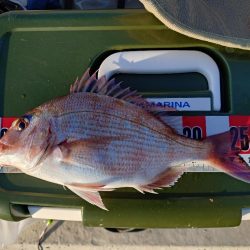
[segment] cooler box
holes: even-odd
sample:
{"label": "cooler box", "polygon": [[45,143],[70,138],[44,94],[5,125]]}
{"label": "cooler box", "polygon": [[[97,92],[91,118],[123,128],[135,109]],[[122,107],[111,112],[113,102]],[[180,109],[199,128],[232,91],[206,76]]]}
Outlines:
{"label": "cooler box", "polygon": [[[109,78],[115,77],[125,85],[137,90],[154,105],[172,107],[178,110],[175,115],[181,125],[177,129],[180,134],[196,139],[201,139],[211,135],[230,130],[232,134],[232,148],[241,147],[242,160],[249,162],[250,158],[249,150],[250,100],[249,86],[250,82],[250,51],[228,48],[186,37],[167,28],[150,14],[142,10],[113,10],[111,11],[30,12],[11,12],[0,16],[0,110],[2,134],[10,125],[13,119],[44,102],[68,93],[70,84],[90,66],[92,73],[99,68],[98,77],[105,75]],[[105,206],[111,211],[104,211],[86,202],[61,186],[50,183],[18,173],[0,173],[0,219],[17,221],[28,217],[82,221],[85,226],[123,228],[222,227],[239,225],[242,219],[249,219],[250,203],[250,184],[239,181],[223,173],[218,172],[210,167],[193,162],[193,166],[185,173],[173,187],[160,190],[158,195],[150,194],[142,194],[130,188],[117,189],[113,192],[101,192]]]}

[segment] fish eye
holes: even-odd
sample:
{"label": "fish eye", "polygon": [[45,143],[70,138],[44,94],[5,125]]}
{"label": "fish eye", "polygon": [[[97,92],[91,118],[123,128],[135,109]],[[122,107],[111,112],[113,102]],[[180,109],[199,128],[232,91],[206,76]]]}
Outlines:
{"label": "fish eye", "polygon": [[16,127],[17,125],[17,130],[21,131],[25,129],[29,124],[29,120],[26,118],[22,118],[24,119],[20,119],[17,124]]}
{"label": "fish eye", "polygon": [[27,128],[30,123],[32,119],[32,115],[30,114],[28,114],[21,117],[22,118],[16,119],[16,120],[12,122],[11,128],[16,129],[14,130],[22,131]]}
{"label": "fish eye", "polygon": [[21,121],[20,121],[18,125],[18,130],[23,130],[27,127],[26,126],[25,122]]}

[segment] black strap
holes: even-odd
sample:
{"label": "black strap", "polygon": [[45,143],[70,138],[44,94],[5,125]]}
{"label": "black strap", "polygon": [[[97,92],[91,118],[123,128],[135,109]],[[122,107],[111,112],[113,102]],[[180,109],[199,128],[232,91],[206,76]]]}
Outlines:
{"label": "black strap", "polygon": [[125,0],[117,0],[117,8],[122,9],[126,8],[125,7]]}
{"label": "black strap", "polygon": [[74,1],[72,0],[64,0],[64,9],[73,9],[73,7]]}

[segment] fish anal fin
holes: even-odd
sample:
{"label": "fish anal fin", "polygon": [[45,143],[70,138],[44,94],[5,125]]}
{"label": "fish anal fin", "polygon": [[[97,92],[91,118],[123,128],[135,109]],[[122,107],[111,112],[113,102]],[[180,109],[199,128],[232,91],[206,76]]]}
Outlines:
{"label": "fish anal fin", "polygon": [[186,168],[184,167],[177,166],[175,167],[171,167],[169,168],[165,171],[154,178],[152,182],[146,185],[140,187],[146,191],[147,189],[150,190],[156,189],[162,187],[169,187],[174,185],[178,180],[184,172]]}
{"label": "fish anal fin", "polygon": [[[146,192],[154,194],[158,194],[155,190],[154,192],[154,188],[148,187],[149,186],[143,185],[142,186],[136,187],[134,187],[136,190],[143,194]],[[159,188],[155,188],[156,189],[161,189]]]}
{"label": "fish anal fin", "polygon": [[66,185],[69,189],[77,195],[91,204],[96,206],[104,210],[108,211],[108,210],[105,206],[99,193],[100,192],[94,191],[86,191],[86,190],[84,187],[83,189],[74,187],[72,186]]}

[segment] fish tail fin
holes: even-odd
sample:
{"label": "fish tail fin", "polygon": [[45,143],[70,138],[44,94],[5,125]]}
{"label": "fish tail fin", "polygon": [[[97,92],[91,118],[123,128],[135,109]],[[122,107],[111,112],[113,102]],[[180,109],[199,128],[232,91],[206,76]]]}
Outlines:
{"label": "fish tail fin", "polygon": [[224,133],[212,136],[207,139],[207,142],[210,143],[212,149],[209,155],[209,163],[214,167],[221,171],[225,172],[233,177],[248,183],[250,183],[250,168],[244,160],[239,155],[240,151],[239,149],[231,150],[231,136],[230,132],[226,132]]}

